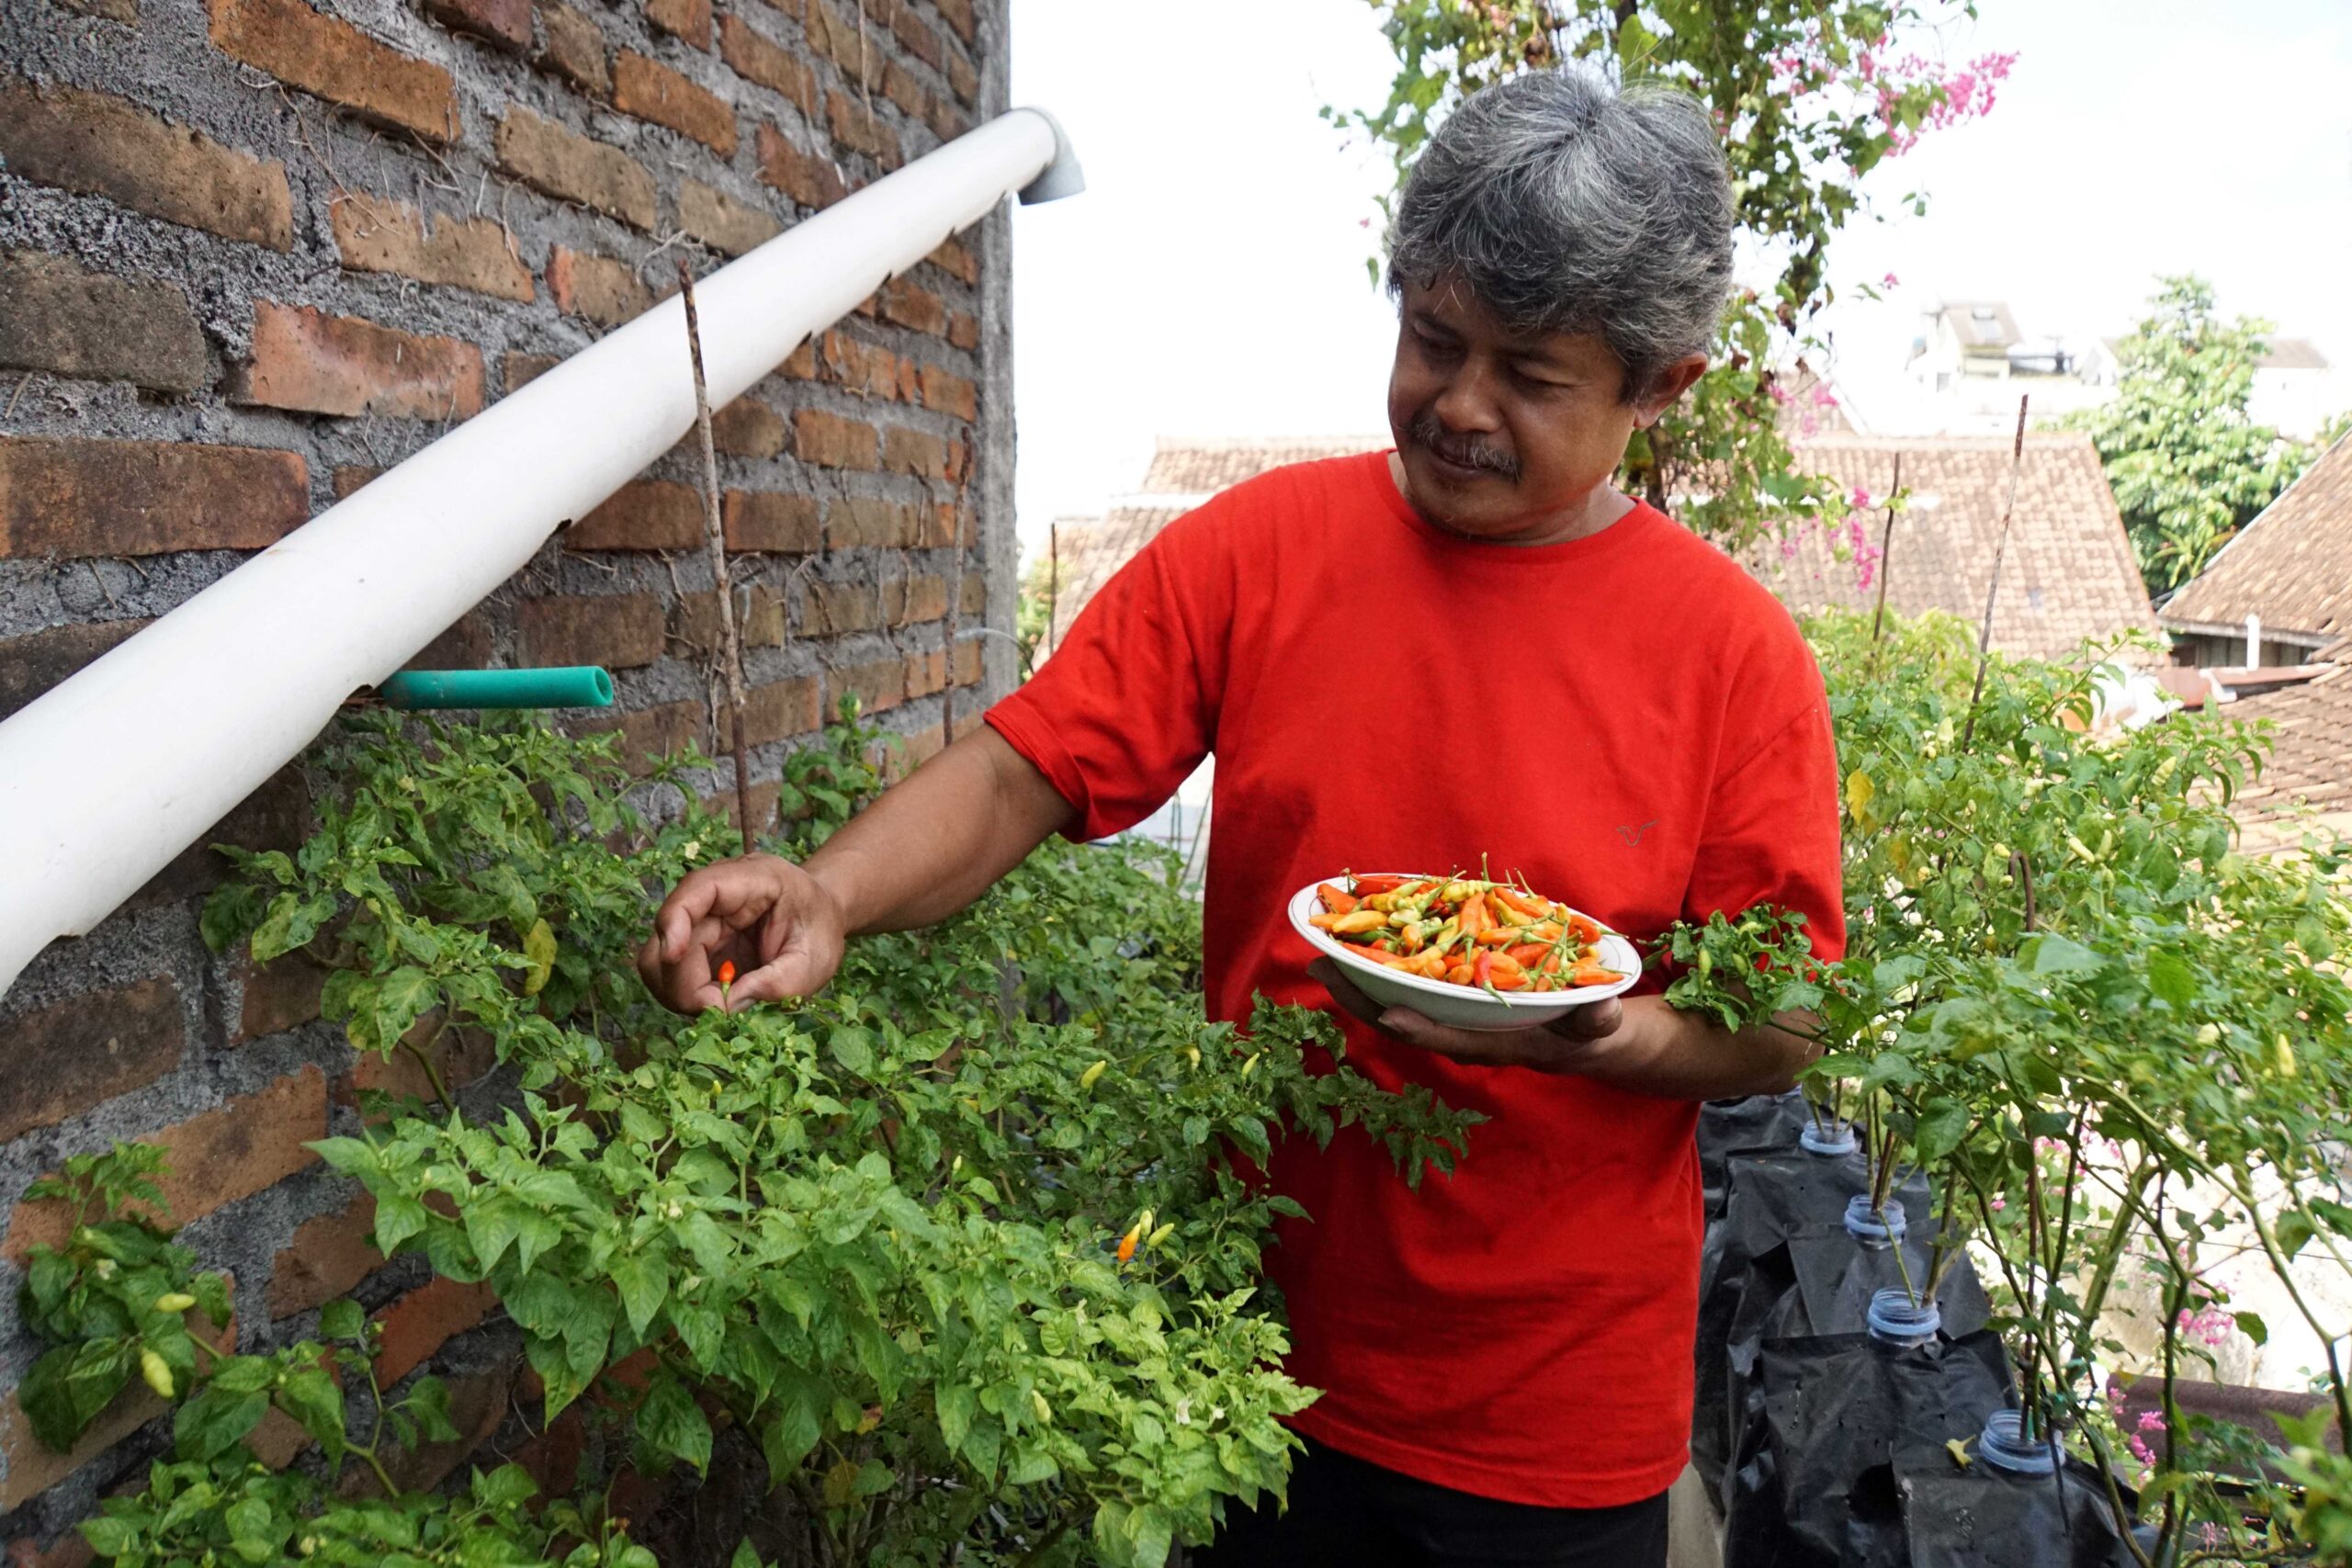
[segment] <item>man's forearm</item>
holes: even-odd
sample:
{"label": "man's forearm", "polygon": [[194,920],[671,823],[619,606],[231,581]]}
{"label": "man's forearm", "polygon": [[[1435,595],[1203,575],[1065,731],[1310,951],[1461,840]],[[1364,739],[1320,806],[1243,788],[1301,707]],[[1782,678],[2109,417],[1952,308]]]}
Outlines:
{"label": "man's forearm", "polygon": [[1788,1029],[1764,1024],[1734,1032],[1698,1014],[1678,1011],[1656,997],[1626,999],[1624,1025],[1577,1068],[1585,1076],[1635,1093],[1677,1100],[1707,1100],[1785,1091],[1819,1050],[1808,1034],[1817,1021],[1801,1014],[1782,1015]]}
{"label": "man's forearm", "polygon": [[910,929],[937,922],[965,908],[1069,818],[1069,808],[1043,775],[992,729],[982,725],[884,794],[812,854],[804,868],[841,903],[851,933]]}

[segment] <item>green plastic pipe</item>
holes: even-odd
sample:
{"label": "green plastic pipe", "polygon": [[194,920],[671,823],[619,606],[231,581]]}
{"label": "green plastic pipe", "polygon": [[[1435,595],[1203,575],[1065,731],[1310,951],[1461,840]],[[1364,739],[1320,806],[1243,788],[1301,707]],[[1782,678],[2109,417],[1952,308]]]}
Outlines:
{"label": "green plastic pipe", "polygon": [[383,702],[396,709],[528,709],[571,707],[609,707],[615,700],[611,675],[602,667],[581,666],[501,670],[402,671],[388,678],[377,690]]}

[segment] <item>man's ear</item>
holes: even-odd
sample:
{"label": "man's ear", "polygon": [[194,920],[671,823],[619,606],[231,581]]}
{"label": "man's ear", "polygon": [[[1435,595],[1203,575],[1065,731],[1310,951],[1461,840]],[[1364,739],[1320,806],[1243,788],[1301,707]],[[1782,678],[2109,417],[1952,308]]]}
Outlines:
{"label": "man's ear", "polygon": [[1673,362],[1650,394],[1636,401],[1636,428],[1647,429],[1670,407],[1683,396],[1709,367],[1704,355],[1693,354]]}

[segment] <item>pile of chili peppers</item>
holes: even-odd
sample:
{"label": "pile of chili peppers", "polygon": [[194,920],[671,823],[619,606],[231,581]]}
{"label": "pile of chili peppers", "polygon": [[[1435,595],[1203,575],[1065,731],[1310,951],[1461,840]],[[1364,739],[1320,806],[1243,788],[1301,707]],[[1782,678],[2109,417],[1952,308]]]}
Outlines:
{"label": "pile of chili peppers", "polygon": [[1598,963],[1597,947],[1604,931],[1597,922],[1521,885],[1460,877],[1349,876],[1346,889],[1329,882],[1318,887],[1323,911],[1309,921],[1347,945],[1352,954],[1411,975],[1493,992],[1560,990],[1611,984],[1625,976]]}

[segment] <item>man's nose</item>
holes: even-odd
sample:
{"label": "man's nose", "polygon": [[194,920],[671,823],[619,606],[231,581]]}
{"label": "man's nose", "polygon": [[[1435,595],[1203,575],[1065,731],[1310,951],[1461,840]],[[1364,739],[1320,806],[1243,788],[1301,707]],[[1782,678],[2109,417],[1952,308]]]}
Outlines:
{"label": "man's nose", "polygon": [[1491,372],[1476,360],[1464,364],[1446,384],[1430,408],[1449,434],[1474,435],[1491,433],[1502,428]]}

